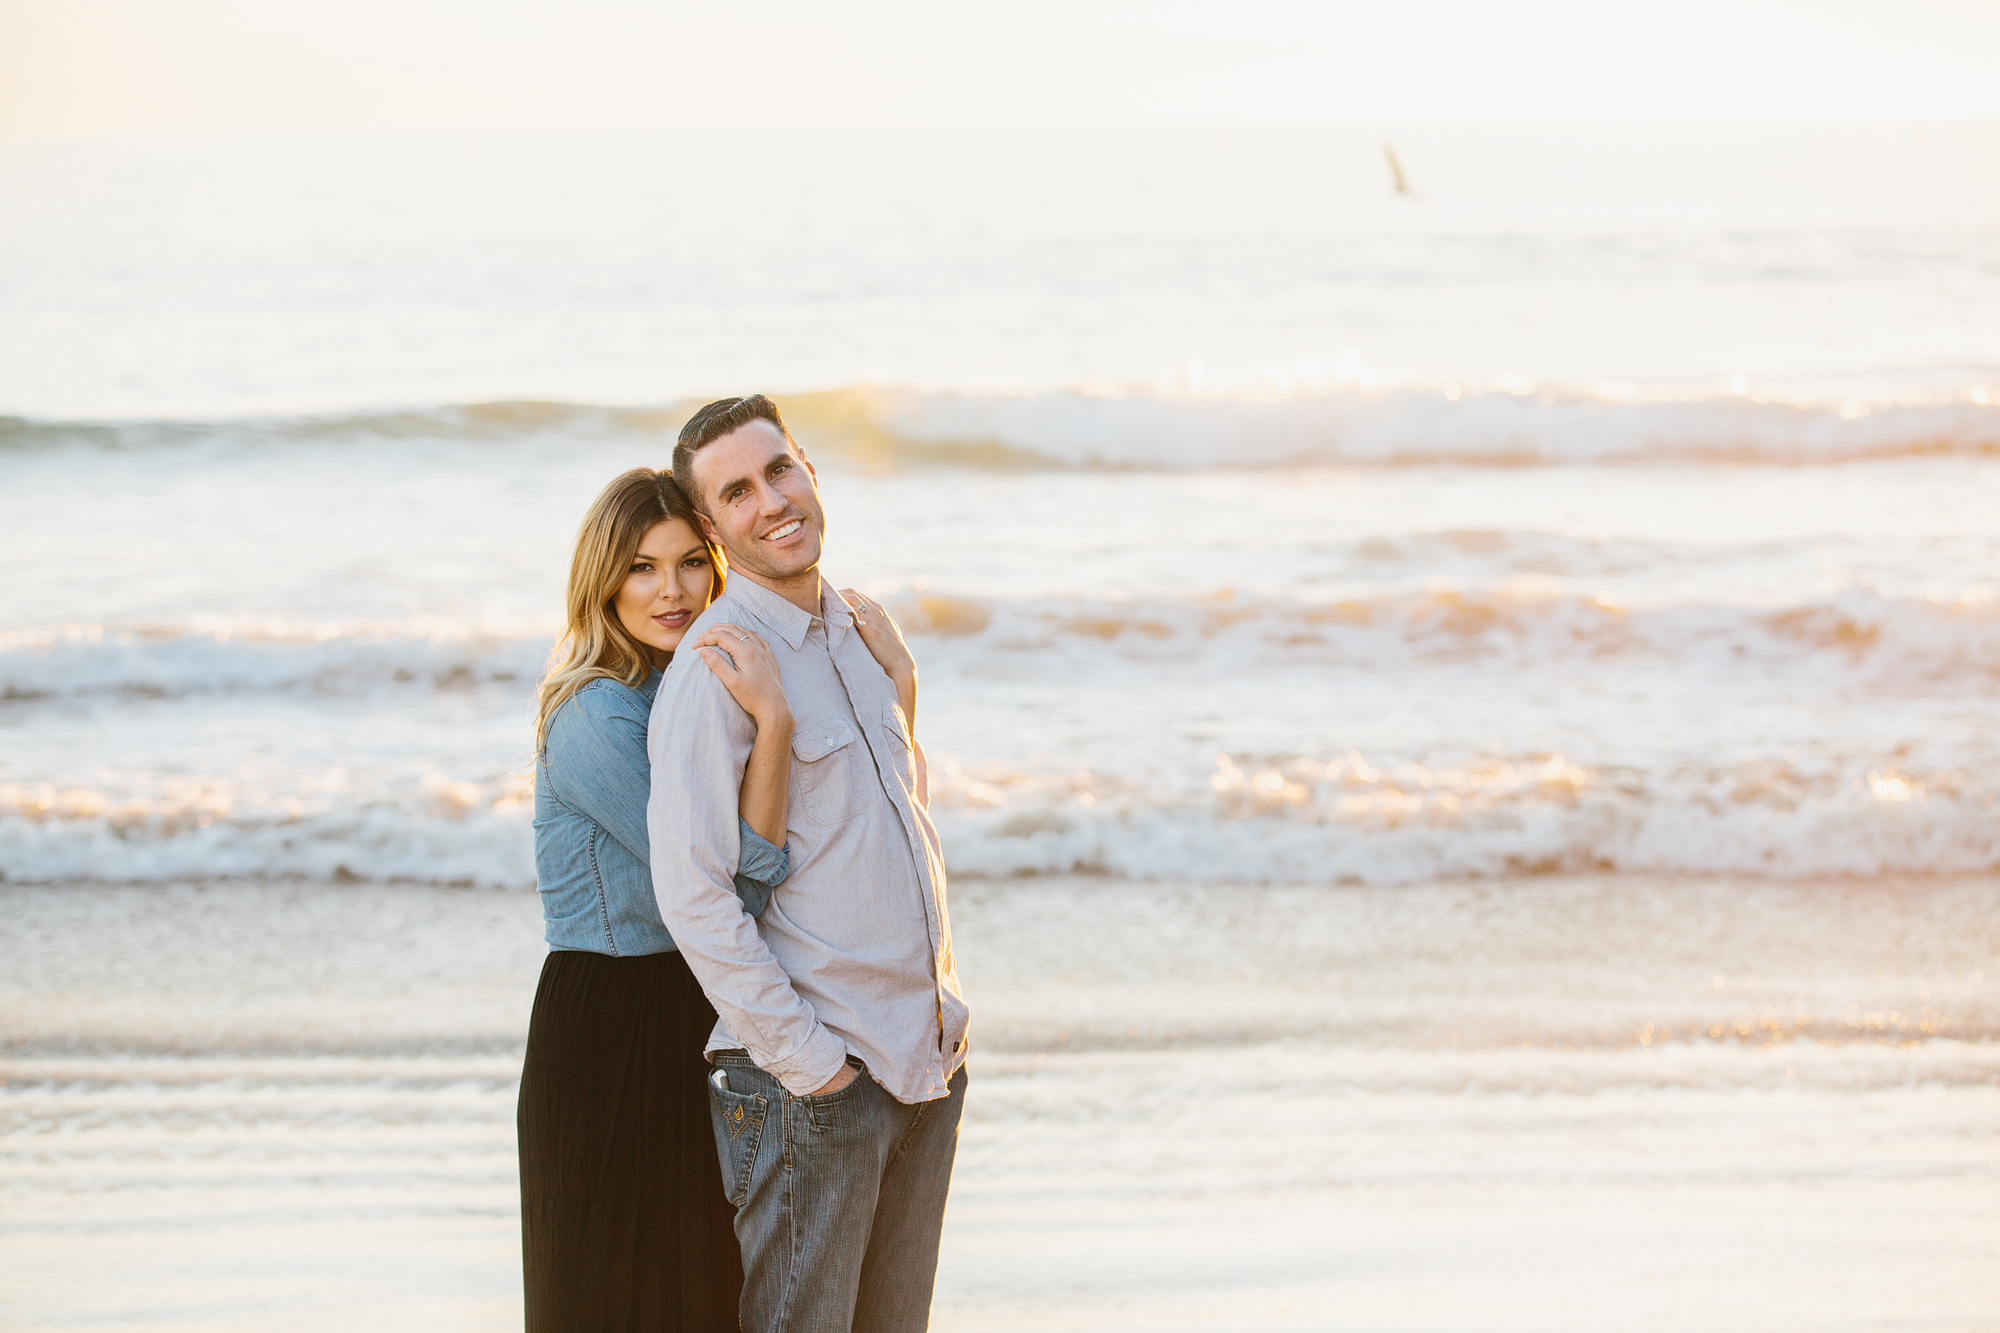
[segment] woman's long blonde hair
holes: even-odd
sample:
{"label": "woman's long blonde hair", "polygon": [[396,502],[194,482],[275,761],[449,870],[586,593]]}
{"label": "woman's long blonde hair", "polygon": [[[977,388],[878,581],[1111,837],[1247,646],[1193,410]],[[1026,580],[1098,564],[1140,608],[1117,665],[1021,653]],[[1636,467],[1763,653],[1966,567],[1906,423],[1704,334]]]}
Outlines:
{"label": "woman's long blonde hair", "polygon": [[[548,726],[556,711],[587,682],[603,677],[634,686],[644,683],[652,668],[654,650],[635,639],[620,622],[613,605],[646,532],[660,522],[680,518],[701,536],[701,528],[694,509],[668,471],[640,467],[616,477],[593,502],[579,526],[566,588],[566,628],[556,641],[538,689],[536,756],[545,750]],[[723,563],[712,543],[708,543],[715,581],[709,599],[720,594]]]}

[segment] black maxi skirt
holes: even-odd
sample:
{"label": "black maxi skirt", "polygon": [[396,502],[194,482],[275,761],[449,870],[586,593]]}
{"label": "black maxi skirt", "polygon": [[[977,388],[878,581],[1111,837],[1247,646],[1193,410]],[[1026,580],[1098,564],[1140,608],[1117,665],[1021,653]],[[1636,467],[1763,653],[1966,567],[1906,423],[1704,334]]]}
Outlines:
{"label": "black maxi skirt", "polygon": [[630,957],[561,951],[548,955],[534,1003],[517,1115],[519,1144],[527,1333],[736,1333],[742,1274],[732,1210],[725,1197],[709,1115],[703,1048],[716,1017],[679,952]]}

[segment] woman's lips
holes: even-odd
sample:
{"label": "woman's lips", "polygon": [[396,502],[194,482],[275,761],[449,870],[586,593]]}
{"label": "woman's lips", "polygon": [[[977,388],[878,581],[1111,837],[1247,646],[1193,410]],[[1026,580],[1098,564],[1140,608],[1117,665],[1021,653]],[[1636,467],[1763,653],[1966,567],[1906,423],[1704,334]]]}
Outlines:
{"label": "woman's lips", "polygon": [[684,628],[692,618],[693,612],[683,610],[668,613],[653,615],[653,619],[664,628],[674,630]]}

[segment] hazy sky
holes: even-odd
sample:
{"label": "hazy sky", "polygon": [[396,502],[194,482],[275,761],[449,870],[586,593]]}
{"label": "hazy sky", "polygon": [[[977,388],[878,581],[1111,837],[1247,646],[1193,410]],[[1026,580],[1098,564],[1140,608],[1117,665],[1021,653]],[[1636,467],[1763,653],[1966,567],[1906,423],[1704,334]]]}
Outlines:
{"label": "hazy sky", "polygon": [[816,125],[1200,123],[1287,120],[1626,120],[2000,117],[2000,0],[1652,0],[1379,0],[1368,4],[1274,0],[1021,0],[981,8],[961,3],[639,3],[605,0],[0,0],[0,136],[144,133],[249,134],[497,131]]}

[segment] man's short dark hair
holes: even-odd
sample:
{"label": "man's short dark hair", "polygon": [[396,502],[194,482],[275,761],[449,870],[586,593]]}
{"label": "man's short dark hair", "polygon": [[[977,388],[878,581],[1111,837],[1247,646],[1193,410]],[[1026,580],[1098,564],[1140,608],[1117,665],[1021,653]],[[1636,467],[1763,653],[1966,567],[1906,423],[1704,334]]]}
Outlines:
{"label": "man's short dark hair", "polygon": [[705,514],[709,511],[706,498],[700,494],[692,475],[693,455],[706,445],[756,420],[765,420],[775,425],[796,451],[797,446],[783,420],[777,405],[765,394],[718,399],[701,407],[681,429],[672,455],[671,470],[676,481],[698,509]]}

